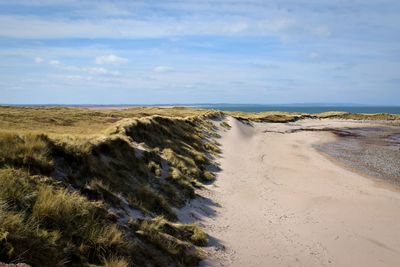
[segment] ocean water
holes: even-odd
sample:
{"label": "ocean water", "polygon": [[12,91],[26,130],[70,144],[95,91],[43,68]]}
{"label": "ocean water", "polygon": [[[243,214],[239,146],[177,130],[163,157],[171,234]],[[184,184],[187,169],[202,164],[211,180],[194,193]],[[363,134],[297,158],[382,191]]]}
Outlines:
{"label": "ocean water", "polygon": [[296,112],[307,113],[312,114],[331,111],[341,111],[355,113],[368,113],[372,114],[377,113],[381,113],[400,114],[400,106],[333,106],[306,106],[284,105],[267,105],[227,104],[206,104],[204,105],[194,105],[197,107],[209,109],[216,109],[226,111],[258,112],[269,111]]}
{"label": "ocean water", "polygon": [[[284,105],[273,105],[251,104],[154,104],[150,105],[130,104],[68,104],[38,104],[34,105],[20,104],[7,105],[8,106],[42,107],[55,106],[77,107],[94,108],[121,108],[147,106],[160,106],[171,107],[176,106],[201,108],[210,109],[215,109],[225,111],[259,112],[268,111],[294,112],[314,114],[323,112],[334,111],[339,111],[355,113],[365,113],[372,114],[379,113],[400,114],[400,106],[373,106],[351,105],[347,106],[343,105],[298,105],[294,104]],[[4,106],[2,103],[0,106]]]}

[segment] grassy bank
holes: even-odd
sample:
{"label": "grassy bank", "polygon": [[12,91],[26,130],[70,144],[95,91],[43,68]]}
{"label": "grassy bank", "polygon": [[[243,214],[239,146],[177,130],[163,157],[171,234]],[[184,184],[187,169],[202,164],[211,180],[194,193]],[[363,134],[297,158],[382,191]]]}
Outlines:
{"label": "grassy bank", "polygon": [[400,114],[357,114],[345,112],[336,112],[327,112],[316,114],[297,113],[281,112],[259,112],[255,113],[241,112],[225,112],[228,114],[239,119],[244,120],[248,120],[258,122],[283,123],[288,122],[292,122],[303,119],[336,119],[359,120],[374,120],[391,121],[400,122]]}
{"label": "grassy bank", "polygon": [[[209,171],[215,163],[214,159],[220,152],[214,126],[209,119],[224,116],[223,112],[184,108],[159,108],[151,107],[116,110],[97,110],[63,107],[43,108],[0,107],[0,262],[23,262],[36,266],[166,266],[173,264],[180,266],[195,266],[202,257],[201,247],[207,244],[207,234],[195,224],[183,224],[178,221],[174,211],[195,196],[195,189],[213,180],[215,174]],[[369,120],[400,120],[398,115],[379,114],[371,115],[333,112],[314,115],[295,113],[269,112],[256,113],[227,112],[238,119],[262,122],[289,122],[307,118],[319,119],[326,118]],[[220,126],[229,130],[230,125],[221,121]]]}
{"label": "grassy bank", "polygon": [[187,225],[177,222],[174,209],[183,206],[194,194],[194,190],[215,177],[207,168],[213,164],[213,156],[220,152],[212,133],[212,125],[207,119],[221,114],[202,110],[142,108],[116,111],[61,108],[0,108],[0,262],[23,262],[36,266],[166,266],[170,264],[185,266],[195,266],[202,256],[200,247],[207,243],[207,235],[196,225]]}

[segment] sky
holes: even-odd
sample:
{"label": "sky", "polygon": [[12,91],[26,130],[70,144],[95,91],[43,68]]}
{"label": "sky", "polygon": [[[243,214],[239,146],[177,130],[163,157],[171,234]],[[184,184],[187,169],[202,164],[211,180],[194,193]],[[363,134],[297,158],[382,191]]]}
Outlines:
{"label": "sky", "polygon": [[224,0],[174,0],[122,1],[52,0],[0,1],[0,104],[159,104],[200,103],[247,103],[270,104],[297,103],[350,103],[384,105],[400,105],[400,0]]}

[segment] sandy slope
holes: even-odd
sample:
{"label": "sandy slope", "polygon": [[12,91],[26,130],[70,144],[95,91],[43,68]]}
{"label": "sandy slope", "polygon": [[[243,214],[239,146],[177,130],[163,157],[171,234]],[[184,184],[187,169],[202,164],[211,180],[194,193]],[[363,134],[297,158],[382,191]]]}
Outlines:
{"label": "sandy slope", "polygon": [[208,266],[400,266],[400,193],[380,186],[371,180],[343,168],[329,160],[314,149],[312,144],[334,140],[334,135],[328,132],[300,132],[288,134],[279,133],[295,127],[311,126],[316,127],[351,125],[352,123],[333,121],[306,121],[289,126],[285,124],[255,124],[253,128],[232,118],[227,118],[233,129],[222,132],[221,142],[224,154],[220,161],[222,170],[218,175],[216,182],[203,192],[204,198],[194,201],[181,213],[181,219],[189,220],[193,218],[199,219],[213,238],[213,247],[206,249],[212,259],[202,264]]}

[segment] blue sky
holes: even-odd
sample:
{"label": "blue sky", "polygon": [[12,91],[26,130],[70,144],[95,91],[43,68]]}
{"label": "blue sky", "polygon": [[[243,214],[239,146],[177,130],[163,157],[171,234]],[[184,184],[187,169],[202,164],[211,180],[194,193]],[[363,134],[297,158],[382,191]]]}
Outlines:
{"label": "blue sky", "polygon": [[0,1],[0,103],[19,103],[98,104],[209,103],[294,103],[320,102],[329,103],[358,103],[384,105],[400,105],[400,0],[282,0],[278,1],[258,0],[213,0],[113,1],[62,0]]}

